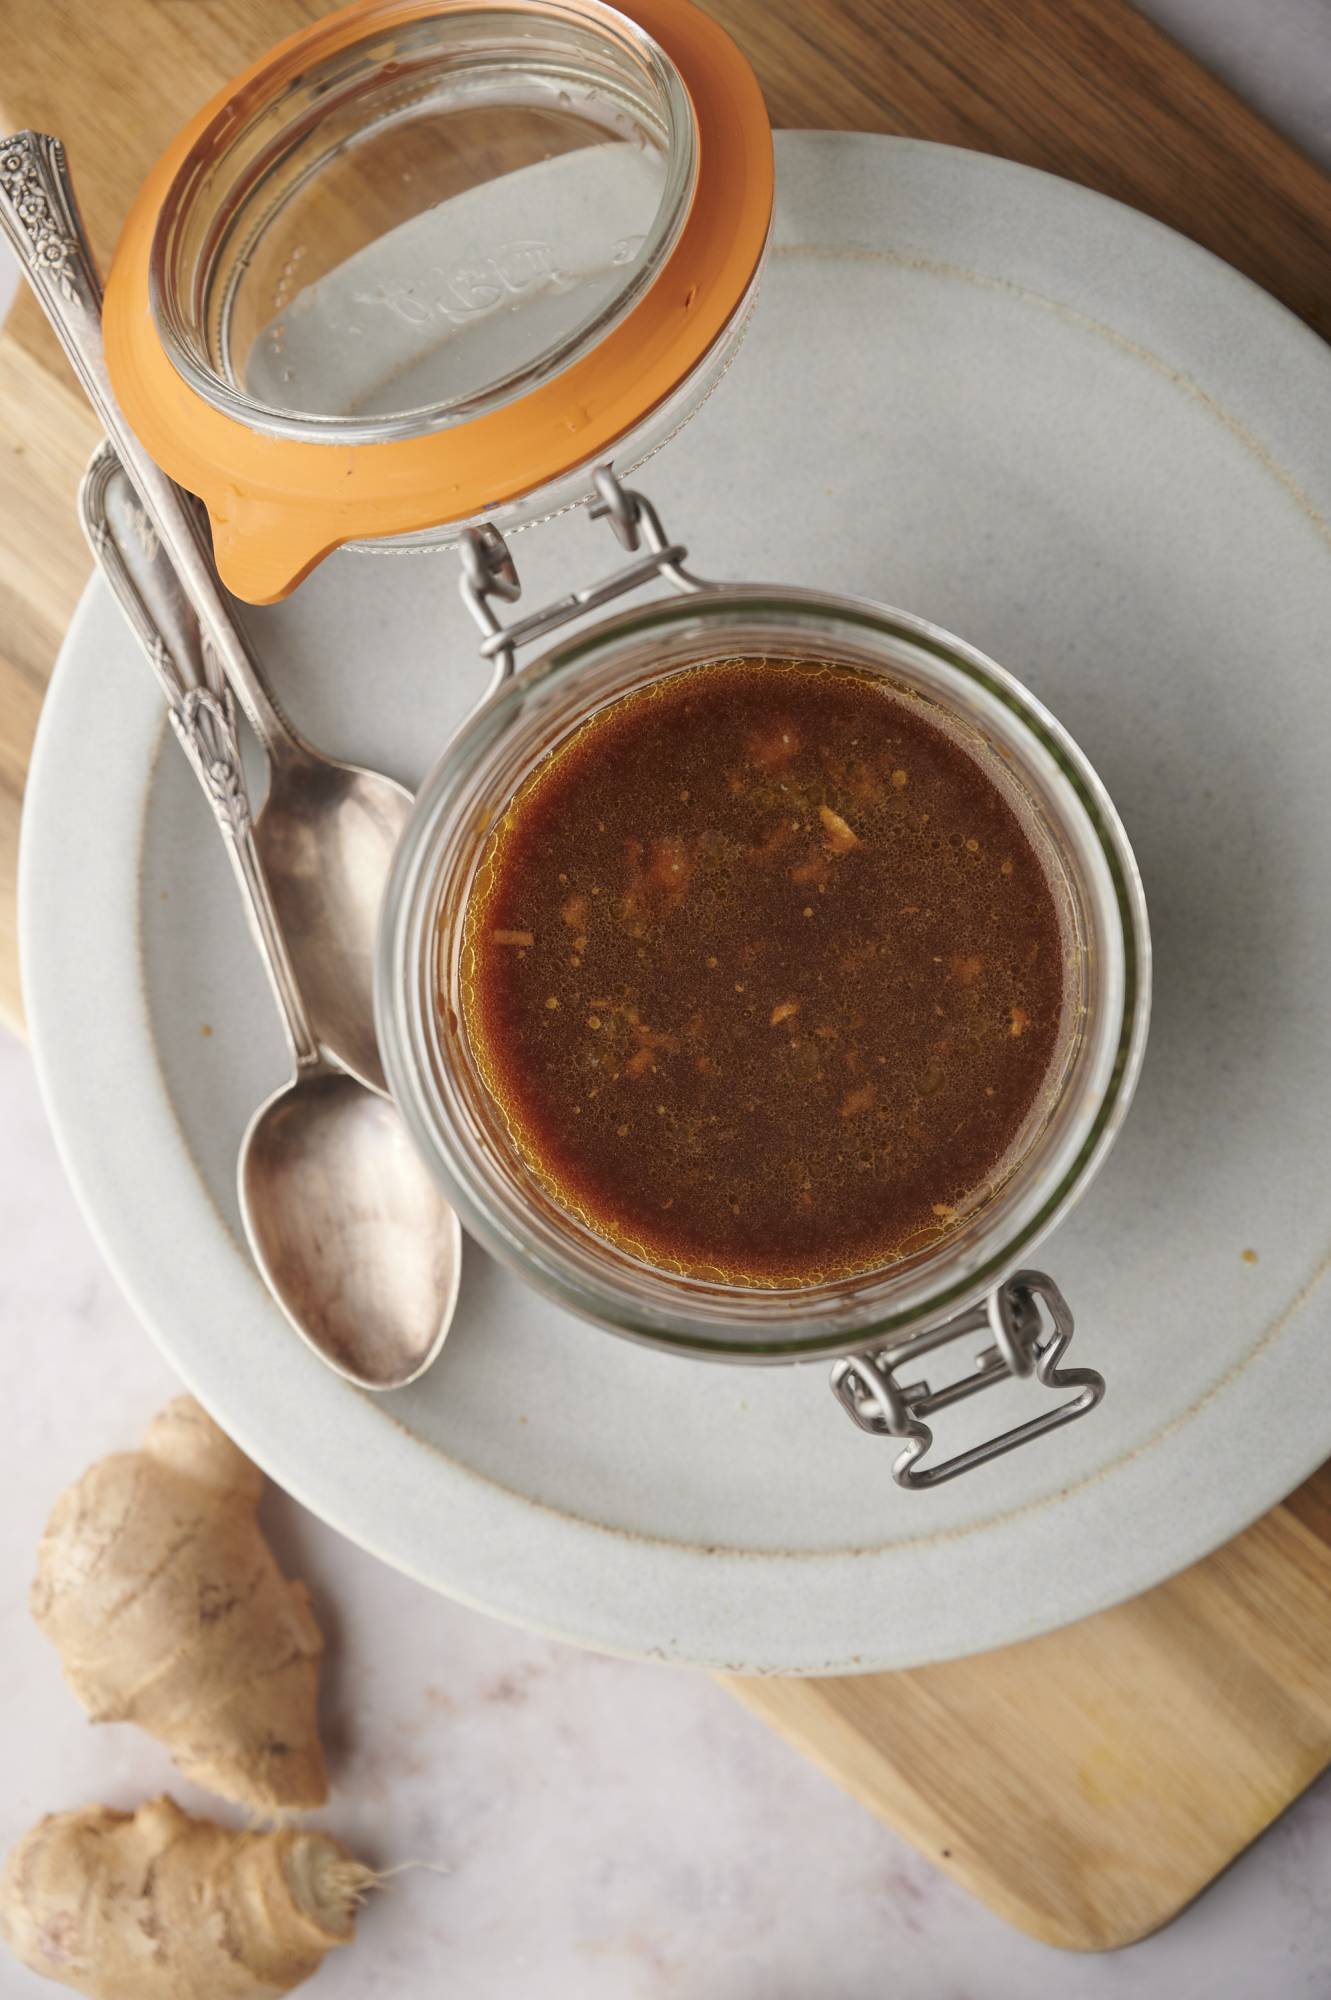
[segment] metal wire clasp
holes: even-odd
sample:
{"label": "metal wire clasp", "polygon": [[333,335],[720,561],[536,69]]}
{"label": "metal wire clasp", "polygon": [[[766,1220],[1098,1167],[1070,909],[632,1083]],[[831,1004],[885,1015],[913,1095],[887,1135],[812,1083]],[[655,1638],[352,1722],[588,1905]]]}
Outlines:
{"label": "metal wire clasp", "polygon": [[[830,1385],[837,1400],[863,1431],[906,1441],[892,1466],[898,1484],[913,1489],[938,1485],[1088,1413],[1103,1397],[1106,1383],[1095,1370],[1059,1367],[1074,1333],[1074,1317],[1061,1291],[1045,1273],[1026,1269],[1017,1273],[978,1305],[891,1347],[838,1360],[831,1369]],[[1008,1378],[1033,1376],[1047,1389],[1076,1388],[1080,1394],[923,1472],[917,1467],[934,1440],[924,1418]],[[923,1379],[903,1387],[897,1379],[899,1370],[946,1344],[987,1329],[993,1340],[976,1356],[974,1372],[935,1390]],[[1049,1314],[1050,1327],[1046,1332],[1041,1304]]]}
{"label": "metal wire clasp", "polygon": [[522,588],[509,546],[493,525],[466,531],[460,539],[462,598],[483,634],[480,652],[496,664],[495,685],[513,671],[518,648],[646,583],[661,577],[679,592],[695,593],[709,586],[684,568],[688,548],[668,539],[655,508],[645,496],[624,486],[607,465],[595,470],[596,498],[587,509],[592,520],[606,519],[620,544],[637,558],[598,582],[578,589],[505,627],[490,601],[517,602]]}

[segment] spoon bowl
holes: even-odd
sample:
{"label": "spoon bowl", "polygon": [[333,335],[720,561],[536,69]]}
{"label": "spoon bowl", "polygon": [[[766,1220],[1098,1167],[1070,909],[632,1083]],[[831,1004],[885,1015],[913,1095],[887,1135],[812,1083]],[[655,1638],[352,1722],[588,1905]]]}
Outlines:
{"label": "spoon bowl", "polygon": [[253,825],[254,837],[319,1046],[371,1089],[384,1093],[387,1088],[374,1027],[373,968],[379,910],[394,851],[412,810],[412,794],[387,776],[308,751],[301,740],[276,746],[271,737],[272,772],[267,798]]}
{"label": "spoon bowl", "polygon": [[367,1091],[351,1077],[320,1065],[303,1069],[256,1110],[242,1142],[237,1179],[247,1239],[268,1289],[298,1332],[329,1366],[358,1386],[376,1391],[405,1386],[426,1372],[440,1351],[454,1313],[461,1266],[461,1232],[456,1216],[440,1194],[391,1103]]}

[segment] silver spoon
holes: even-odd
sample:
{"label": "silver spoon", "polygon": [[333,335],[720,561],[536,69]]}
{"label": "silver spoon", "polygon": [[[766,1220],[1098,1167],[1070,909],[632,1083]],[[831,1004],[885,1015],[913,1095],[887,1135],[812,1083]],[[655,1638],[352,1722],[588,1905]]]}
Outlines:
{"label": "silver spoon", "polygon": [[324,756],[294,730],[270,692],[221,587],[195,506],[147,455],[118,407],[105,365],[101,327],[101,287],[60,142],[46,135],[26,131],[0,141],[0,225],[113,443],[234,693],[270,760],[267,800],[253,822],[253,834],[296,966],[316,1038],[325,1053],[371,1088],[387,1091],[373,1020],[373,962],[378,915],[394,849],[412,807],[411,793],[388,777]]}
{"label": "silver spoon", "polygon": [[95,453],[79,491],[80,515],[94,555],[166,693],[170,719],[218,819],[291,1043],[295,1075],[255,1111],[242,1142],[237,1170],[242,1218],[252,1253],[269,1290],[297,1331],[330,1367],[366,1390],[404,1387],[428,1369],[443,1345],[456,1306],[462,1240],[456,1216],[436,1188],[390,1100],[329,1064],[319,1050],[254,840],[230,694],[207,683],[207,644],[170,557],[164,552],[112,446],[104,443]]}

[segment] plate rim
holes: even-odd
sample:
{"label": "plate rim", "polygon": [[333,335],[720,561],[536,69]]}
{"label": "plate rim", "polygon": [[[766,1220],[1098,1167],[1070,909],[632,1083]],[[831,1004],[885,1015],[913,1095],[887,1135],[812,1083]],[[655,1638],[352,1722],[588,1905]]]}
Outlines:
{"label": "plate rim", "polygon": [[[626,1580],[622,1545],[632,1545],[634,1564],[653,1549],[668,1606],[672,1586],[682,1586],[694,1616],[715,1619],[731,1588],[717,1573],[737,1564],[789,1569],[783,1589],[796,1590],[814,1563],[829,1572],[846,1562],[884,1562],[909,1571],[914,1550],[986,1540],[987,1521],[932,1536],[900,1539],[875,1550],[761,1551],[714,1549],[638,1536],[517,1494],[398,1427],[400,1435],[449,1469],[443,1481],[455,1502],[466,1499],[463,1487],[485,1488],[489,1544],[507,1557],[502,1584],[487,1574],[484,1589],[454,1573],[446,1578],[411,1539],[413,1515],[398,1476],[358,1516],[338,1475],[320,1485],[318,1464],[294,1471],[272,1426],[231,1407],[224,1388],[172,1338],[171,1317],[184,1309],[207,1313],[213,1284],[238,1297],[247,1285],[267,1309],[257,1279],[218,1217],[206,1188],[194,1170],[153,1052],[148,1007],[128,1026],[139,1067],[154,1086],[141,1106],[149,1138],[196,1183],[199,1200],[213,1216],[215,1240],[170,1298],[163,1295],[161,1272],[150,1269],[149,1238],[128,1241],[106,1218],[108,1183],[124,1176],[123,1160],[109,1160],[107,1130],[89,1137],[99,1111],[115,1108],[103,1089],[89,1092],[84,1071],[77,1082],[65,1053],[71,1046],[87,1060],[71,1030],[70,986],[71,950],[40,917],[62,872],[53,807],[65,785],[56,765],[68,761],[79,724],[65,715],[78,696],[78,661],[86,630],[112,610],[95,576],[85,591],[62,646],[39,725],[27,788],[20,855],[19,925],[25,999],[39,1081],[63,1163],[102,1253],[148,1329],[186,1382],[269,1475],[344,1534],[423,1582],[479,1609],[553,1636],[602,1650],[744,1673],[789,1672],[818,1674],[898,1668],[999,1645],[1101,1610],[1162,1580],[1205,1555],[1276,1503],[1323,1460],[1331,1437],[1310,1424],[1303,1449],[1267,1466],[1266,1478],[1251,1477],[1236,1507],[1228,1484],[1219,1489],[1232,1502],[1228,1514],[1194,1507],[1191,1533],[1176,1528],[1166,1553],[1132,1564],[1134,1579],[1124,1587],[1121,1565],[1101,1564],[1091,1579],[1067,1562],[1066,1534],[1050,1532],[1050,1522],[1066,1516],[1082,1490],[1114,1478],[1128,1494],[1161,1436],[1154,1436],[1139,1450],[1068,1486],[1051,1504],[1047,1496],[996,1514],[993,1532],[1042,1512],[1015,1564],[1044,1587],[1043,1609],[1023,1619],[994,1619],[992,1609],[962,1637],[929,1645],[893,1645],[890,1633],[872,1656],[843,1653],[831,1658],[801,1632],[783,1654],[768,1646],[760,1657],[729,1657],[735,1647],[672,1639],[651,1645],[630,1641],[603,1591],[569,1620],[547,1599],[535,1602],[520,1580],[515,1585],[510,1534],[523,1542],[528,1569],[552,1555],[550,1523],[560,1523],[555,1539],[599,1538],[591,1557],[594,1568],[607,1536],[620,1544],[619,1561],[608,1565],[617,1584]],[[1130,218],[1131,224],[1181,247],[1229,288],[1238,283],[1265,314],[1275,311],[1325,367],[1331,357],[1312,331],[1250,281],[1167,227],[1089,190],[1028,167],[923,141],[852,134],[779,134],[778,160],[808,148],[882,149],[884,155],[909,153],[968,163],[967,171],[1044,183],[1057,199]],[[120,846],[106,839],[81,878],[108,884],[129,878],[136,917],[144,814],[164,733],[163,717],[153,714],[141,796],[125,798],[126,817],[137,820],[137,838]],[[1276,1359],[1277,1335],[1292,1326],[1297,1305],[1209,1390],[1195,1421],[1214,1430],[1230,1377]],[[120,968],[119,997],[132,1006],[135,981],[143,1003],[137,948]],[[327,1409],[327,1397],[315,1393],[326,1373],[311,1362],[317,1381],[301,1385],[305,1400]],[[347,1403],[336,1414],[357,1436],[366,1437]],[[1057,1572],[1058,1608],[1052,1608],[1048,1588],[1051,1561]],[[1225,1424],[1212,1448],[1225,1451]],[[90,760],[105,747],[84,744]],[[140,705],[145,726],[150,712],[147,699]],[[123,977],[132,958],[134,980]],[[901,1588],[885,1576],[881,1587]],[[364,1449],[353,1440],[345,1451]]]}

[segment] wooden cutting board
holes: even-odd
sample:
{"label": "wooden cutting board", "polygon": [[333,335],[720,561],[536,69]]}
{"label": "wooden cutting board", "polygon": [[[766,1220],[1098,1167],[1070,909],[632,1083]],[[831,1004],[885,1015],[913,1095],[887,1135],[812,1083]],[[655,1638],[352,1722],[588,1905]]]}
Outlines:
{"label": "wooden cutting board", "polygon": [[[1166,1922],[1236,1856],[1331,1760],[1331,1467],[1227,1548],[1135,1602],[1038,1641],[938,1668],[837,1680],[726,1683],[734,1693],[1004,1917],[1050,1943],[1089,1950],[1127,1943]],[[902,133],[995,152],[1077,179],[1150,212],[1220,253],[1325,333],[1331,325],[1331,188],[1317,170],[1120,0],[707,0],[757,64],[775,124]],[[105,260],[140,176],[188,112],[278,36],[327,10],[314,0],[56,0],[0,0],[0,130],[31,125],[66,137],[96,249]],[[0,1014],[21,1025],[13,914],[19,802],[43,687],[89,567],[73,515],[75,488],[97,430],[31,300],[22,297],[0,335]]]}

